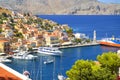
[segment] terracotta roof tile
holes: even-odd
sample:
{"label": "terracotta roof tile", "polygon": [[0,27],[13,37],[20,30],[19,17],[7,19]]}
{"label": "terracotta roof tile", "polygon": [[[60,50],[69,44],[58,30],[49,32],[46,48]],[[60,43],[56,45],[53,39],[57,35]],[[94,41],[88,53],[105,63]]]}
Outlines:
{"label": "terracotta roof tile", "polygon": [[22,79],[9,72],[1,67],[0,68],[0,80],[22,80]]}

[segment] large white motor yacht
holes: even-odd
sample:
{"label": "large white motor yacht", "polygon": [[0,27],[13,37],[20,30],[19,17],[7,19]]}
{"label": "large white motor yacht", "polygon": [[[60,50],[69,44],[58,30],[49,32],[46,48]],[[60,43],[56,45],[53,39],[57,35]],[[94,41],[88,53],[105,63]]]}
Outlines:
{"label": "large white motor yacht", "polygon": [[41,53],[49,55],[61,55],[62,54],[62,50],[61,52],[58,48],[48,47],[39,47],[37,52],[40,53]]}

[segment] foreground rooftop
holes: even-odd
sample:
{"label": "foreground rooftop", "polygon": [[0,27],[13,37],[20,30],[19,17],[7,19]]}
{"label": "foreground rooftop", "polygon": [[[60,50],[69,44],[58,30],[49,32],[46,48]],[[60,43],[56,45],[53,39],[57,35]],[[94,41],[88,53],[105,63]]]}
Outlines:
{"label": "foreground rooftop", "polygon": [[0,63],[0,80],[32,80],[30,79],[24,75],[18,72],[7,66],[2,63]]}

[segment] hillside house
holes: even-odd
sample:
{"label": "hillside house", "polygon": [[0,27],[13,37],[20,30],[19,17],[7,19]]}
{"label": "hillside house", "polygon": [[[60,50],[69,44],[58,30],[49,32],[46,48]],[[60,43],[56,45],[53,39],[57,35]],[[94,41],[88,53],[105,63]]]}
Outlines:
{"label": "hillside house", "polygon": [[10,42],[6,39],[0,39],[0,52],[3,53],[9,53],[11,50],[10,46]]}

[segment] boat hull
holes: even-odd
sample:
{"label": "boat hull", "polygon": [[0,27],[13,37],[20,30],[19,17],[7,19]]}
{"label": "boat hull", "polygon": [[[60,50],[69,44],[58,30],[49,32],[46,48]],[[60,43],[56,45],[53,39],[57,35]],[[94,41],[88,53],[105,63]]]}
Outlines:
{"label": "boat hull", "polygon": [[37,52],[42,54],[51,55],[61,55],[63,53],[59,50],[58,49],[58,48],[45,47],[39,47]]}
{"label": "boat hull", "polygon": [[118,44],[107,42],[102,42],[101,40],[100,45],[102,45],[114,47],[120,47],[120,44]]}
{"label": "boat hull", "polygon": [[44,61],[44,64],[48,64],[54,62],[54,60],[50,60],[48,61]]}
{"label": "boat hull", "polygon": [[62,55],[59,53],[53,53],[49,52],[37,51],[39,53],[49,55]]}
{"label": "boat hull", "polygon": [[14,59],[18,59],[25,60],[31,60],[37,58],[37,56],[35,56],[28,54],[30,55],[23,56],[25,55],[17,55],[13,56]]}

